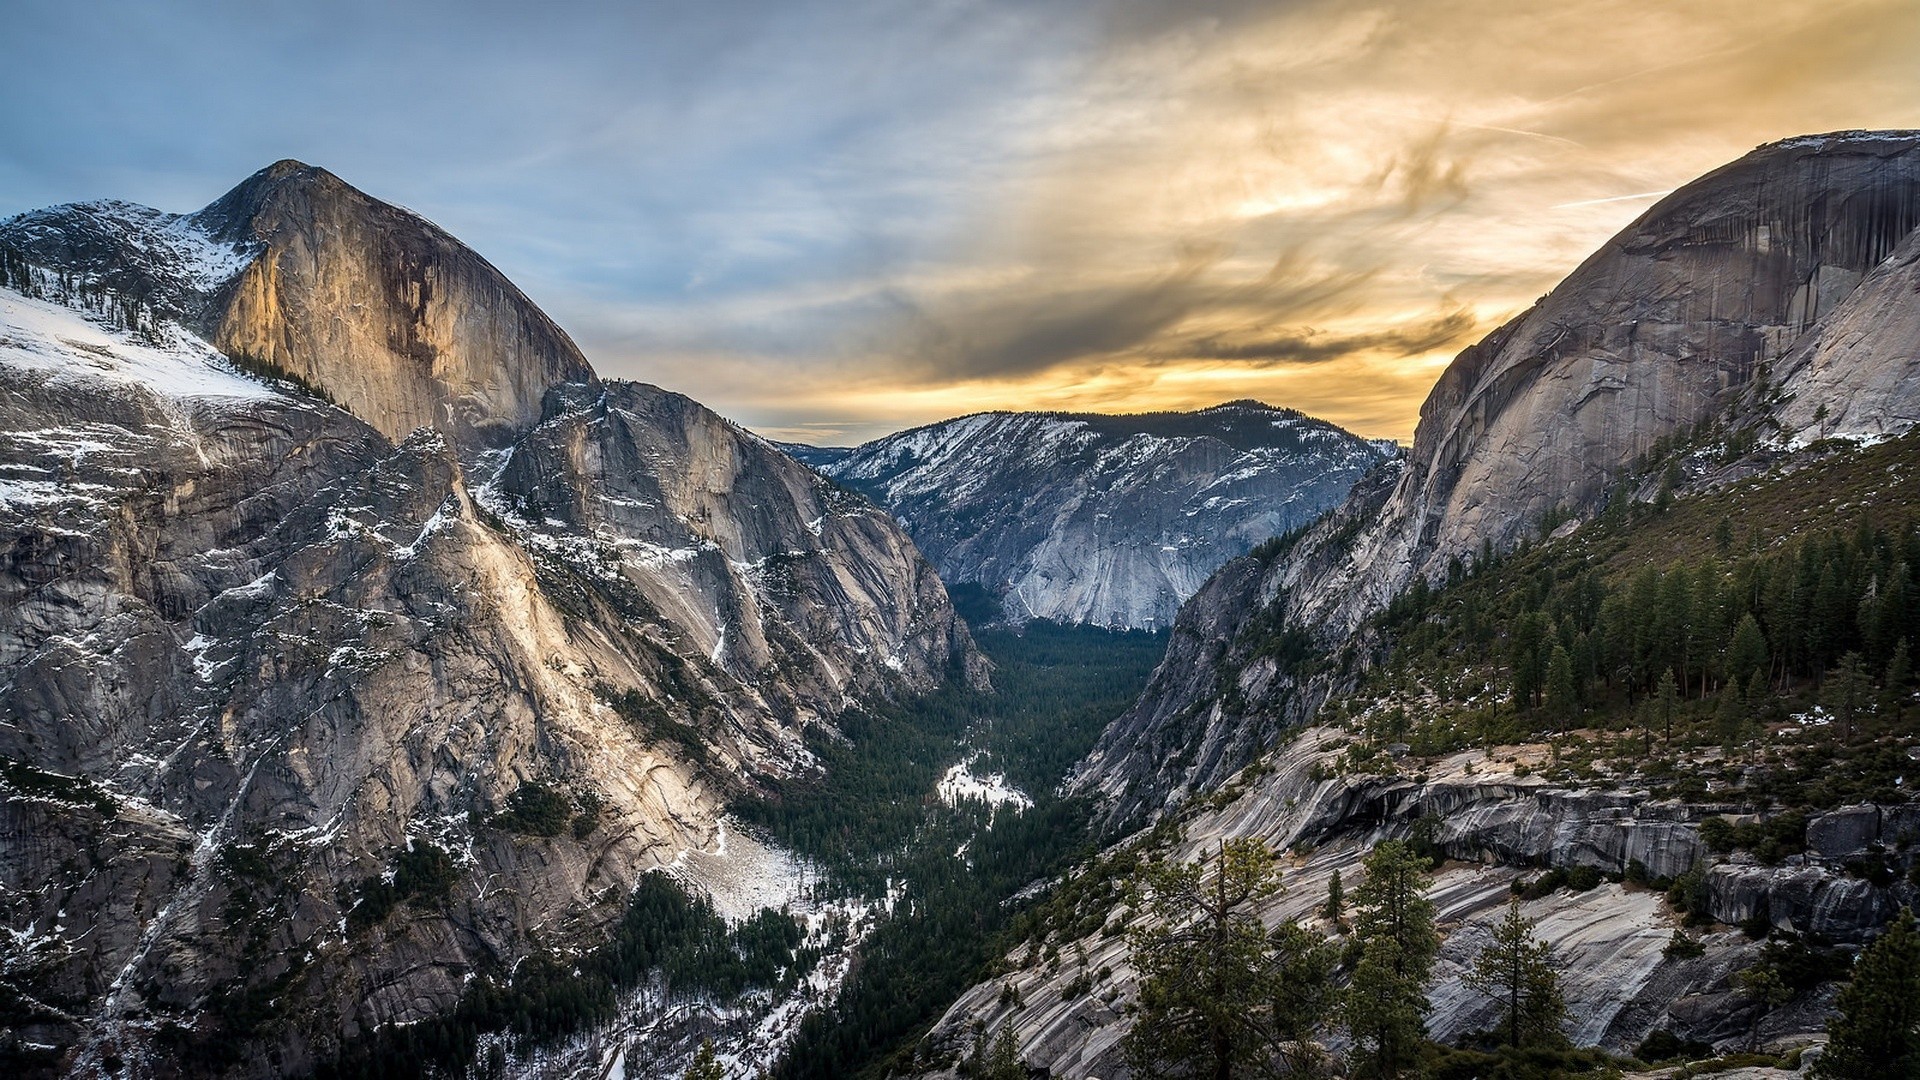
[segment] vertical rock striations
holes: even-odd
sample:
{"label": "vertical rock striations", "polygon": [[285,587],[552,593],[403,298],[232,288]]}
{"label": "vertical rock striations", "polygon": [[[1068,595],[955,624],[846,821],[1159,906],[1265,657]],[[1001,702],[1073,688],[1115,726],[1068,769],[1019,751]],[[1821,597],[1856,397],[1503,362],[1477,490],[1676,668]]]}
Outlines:
{"label": "vertical rock striations", "polygon": [[[860,703],[985,673],[934,572],[892,518],[685,397],[633,383],[601,382],[560,330],[483,260],[416,216],[370,199],[321,170],[283,161],[193,216],[112,203],[60,207],[0,222],[0,927],[0,988],[11,1009],[4,1046],[54,1070],[307,1072],[346,1038],[450,1008],[474,977],[505,972],[531,954],[596,946],[639,878],[716,844],[726,798],[813,765],[799,733]],[[544,800],[543,819],[503,814],[525,790]]]}

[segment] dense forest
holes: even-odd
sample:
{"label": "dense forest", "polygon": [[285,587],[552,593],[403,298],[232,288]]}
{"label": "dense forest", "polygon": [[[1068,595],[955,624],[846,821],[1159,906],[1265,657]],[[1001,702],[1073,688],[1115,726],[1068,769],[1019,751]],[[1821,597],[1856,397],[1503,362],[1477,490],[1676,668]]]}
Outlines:
{"label": "dense forest", "polygon": [[[1137,697],[1164,649],[1165,634],[1124,633],[1035,622],[1020,631],[994,630],[979,634],[979,643],[995,664],[993,693],[978,693],[953,685],[927,697],[863,715],[842,726],[848,740],[819,739],[814,747],[826,766],[824,775],[736,809],[736,813],[827,868],[843,887],[877,899],[893,889],[891,910],[862,946],[858,971],[831,1008],[810,1014],[774,1074],[781,1080],[875,1076],[911,1054],[917,1037],[1002,953],[1017,908],[1006,903],[1021,888],[1059,873],[1094,851],[1087,807],[1055,790],[1107,723]],[[966,802],[950,807],[935,797],[936,783],[948,767],[977,751],[975,773],[1002,773],[1034,803],[1021,813]]]}
{"label": "dense forest", "polygon": [[[1736,784],[1761,801],[1816,807],[1877,798],[1899,802],[1913,686],[1912,644],[1920,635],[1920,490],[1920,440],[1910,437],[1838,455],[1819,467],[1781,476],[1761,476],[1697,498],[1634,503],[1622,495],[1595,521],[1568,536],[1461,564],[1438,586],[1418,582],[1375,621],[1381,654],[1354,694],[1326,709],[1325,718],[1352,723],[1369,737],[1353,751],[1353,767],[1377,767],[1380,747],[1401,741],[1417,759],[1536,740],[1552,741],[1571,780],[1633,771],[1673,794],[1701,794],[1710,780]],[[1702,756],[1718,747],[1720,767]]]}

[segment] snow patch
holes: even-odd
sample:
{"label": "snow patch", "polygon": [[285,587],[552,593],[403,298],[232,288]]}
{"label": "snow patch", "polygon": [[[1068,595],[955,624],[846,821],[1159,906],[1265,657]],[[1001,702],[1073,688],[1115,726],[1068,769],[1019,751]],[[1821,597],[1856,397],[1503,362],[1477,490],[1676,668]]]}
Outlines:
{"label": "snow patch", "polygon": [[981,756],[977,754],[950,767],[938,784],[937,791],[941,800],[951,806],[957,806],[963,801],[983,801],[996,812],[1003,806],[1010,806],[1016,813],[1031,808],[1033,804],[1030,797],[1007,783],[1004,774],[996,773],[981,777],[971,772],[971,765]]}
{"label": "snow patch", "polygon": [[0,289],[0,367],[45,374],[61,382],[94,382],[142,386],[165,397],[179,399],[260,400],[283,397],[267,385],[239,373],[217,349],[177,326],[162,326],[149,338],[96,324],[74,310],[49,302],[30,299],[12,290]]}

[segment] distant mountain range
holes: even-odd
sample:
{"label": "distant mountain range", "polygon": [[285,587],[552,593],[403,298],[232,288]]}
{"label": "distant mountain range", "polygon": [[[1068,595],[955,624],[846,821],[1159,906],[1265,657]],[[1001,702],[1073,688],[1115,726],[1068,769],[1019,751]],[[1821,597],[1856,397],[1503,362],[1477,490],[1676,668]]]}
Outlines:
{"label": "distant mountain range", "polygon": [[1392,443],[1363,439],[1326,422],[1254,401],[1236,401],[1200,411],[1117,415],[995,412],[970,415],[902,432],[849,449],[786,447],[797,456],[893,511],[950,586],[973,585],[990,593],[1007,621],[1041,618],[1119,628],[1166,628],[1182,604],[1219,565],[1271,538],[1305,525],[1342,499],[1363,473],[1398,454]]}

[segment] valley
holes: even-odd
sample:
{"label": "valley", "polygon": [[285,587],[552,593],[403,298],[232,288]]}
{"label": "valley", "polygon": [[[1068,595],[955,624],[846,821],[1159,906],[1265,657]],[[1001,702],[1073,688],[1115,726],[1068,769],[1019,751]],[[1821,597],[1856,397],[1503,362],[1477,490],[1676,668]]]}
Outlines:
{"label": "valley", "polygon": [[1920,134],[1843,132],[1776,141],[1672,192],[1440,375],[1405,450],[1260,401],[1144,413],[980,412],[844,448],[784,448],[671,389],[609,377],[498,269],[436,225],[301,161],[277,161],[191,215],[95,200],[0,220],[0,1059],[24,1076],[924,1077],[1381,1076],[1827,1075],[1877,1054],[1869,1008],[1896,996],[1920,882],[1920,708],[1912,656],[1920,630]]}

